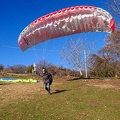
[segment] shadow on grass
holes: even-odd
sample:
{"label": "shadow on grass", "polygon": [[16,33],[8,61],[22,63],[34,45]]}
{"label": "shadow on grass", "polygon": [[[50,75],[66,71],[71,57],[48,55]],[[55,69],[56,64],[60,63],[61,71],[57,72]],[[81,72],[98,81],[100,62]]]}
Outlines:
{"label": "shadow on grass", "polygon": [[55,92],[50,93],[52,94],[56,94],[67,91],[71,91],[69,90],[55,90]]}
{"label": "shadow on grass", "polygon": [[92,80],[95,79],[93,80],[97,79],[101,79],[99,78],[88,78],[90,77],[86,78],[76,77],[77,78],[73,78],[66,81],[70,81],[83,80]]}
{"label": "shadow on grass", "polygon": [[79,77],[77,78],[73,78],[66,81],[69,81],[79,80],[83,79]]}
{"label": "shadow on grass", "polygon": [[1,81],[0,85],[9,85],[11,83],[3,83],[5,82],[2,83]]}

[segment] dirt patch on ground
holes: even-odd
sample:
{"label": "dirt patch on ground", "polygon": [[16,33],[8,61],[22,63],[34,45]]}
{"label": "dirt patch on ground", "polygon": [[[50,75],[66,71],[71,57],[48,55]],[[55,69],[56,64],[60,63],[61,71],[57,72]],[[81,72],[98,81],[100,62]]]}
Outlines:
{"label": "dirt patch on ground", "polygon": [[103,80],[105,79],[101,80],[102,79],[98,80],[93,80],[88,82],[87,85],[92,86],[93,86],[105,89],[109,88],[113,89],[111,88],[120,89],[120,80],[118,79],[114,80],[108,79]]}
{"label": "dirt patch on ground", "polygon": [[102,85],[98,84],[100,85],[92,84],[88,84],[86,85],[90,85],[101,88],[107,88],[105,89],[110,88],[116,88],[118,87],[108,84],[103,84],[105,85],[100,84]]}

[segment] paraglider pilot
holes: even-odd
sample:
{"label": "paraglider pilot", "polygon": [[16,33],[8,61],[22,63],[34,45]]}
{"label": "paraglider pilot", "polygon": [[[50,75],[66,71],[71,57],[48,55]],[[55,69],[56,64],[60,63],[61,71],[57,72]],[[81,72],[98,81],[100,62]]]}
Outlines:
{"label": "paraglider pilot", "polygon": [[51,74],[49,73],[48,72],[45,68],[42,68],[42,74],[39,75],[43,77],[44,87],[48,92],[49,95],[50,93],[50,86],[52,83],[53,79]]}

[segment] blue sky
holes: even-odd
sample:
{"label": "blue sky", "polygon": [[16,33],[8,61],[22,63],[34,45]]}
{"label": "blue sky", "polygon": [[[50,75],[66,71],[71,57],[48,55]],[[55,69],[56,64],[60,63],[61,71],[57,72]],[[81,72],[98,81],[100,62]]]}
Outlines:
{"label": "blue sky", "polygon": [[[33,21],[38,18],[44,15],[64,8],[73,6],[86,5],[95,6],[108,10],[108,8],[105,3],[105,0],[0,0],[0,24],[1,22],[0,29],[0,64],[3,64],[5,67],[19,64],[24,65],[30,65],[34,63],[38,63],[41,59],[45,59],[47,61],[56,65],[62,65],[62,63],[65,68],[66,66],[66,61],[62,60],[59,55],[59,53],[67,41],[72,37],[73,39],[78,38],[82,36],[86,36],[81,34],[69,36],[67,37],[58,38],[36,46],[34,48],[27,50],[24,52],[22,52],[18,45],[18,39],[19,35],[24,28]],[[104,39],[106,35],[106,33],[96,33],[93,38],[93,34],[87,36],[88,37],[92,39],[92,40],[96,38],[94,51],[98,50],[104,46]],[[35,50],[35,49],[39,49],[40,50]]]}

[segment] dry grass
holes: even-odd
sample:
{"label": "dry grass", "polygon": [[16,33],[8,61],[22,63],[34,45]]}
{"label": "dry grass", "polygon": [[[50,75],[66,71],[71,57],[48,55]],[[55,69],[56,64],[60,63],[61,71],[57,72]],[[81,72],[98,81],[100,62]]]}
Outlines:
{"label": "dry grass", "polygon": [[[68,78],[54,78],[54,81],[51,87],[51,91],[53,94],[49,96],[47,94],[43,87],[43,83],[42,80],[38,83],[6,83],[0,82],[0,103],[1,101],[0,107],[2,108],[0,113],[2,116],[0,120],[6,119],[12,119],[16,116],[17,120],[23,120],[21,119],[32,120],[38,120],[40,117],[40,120],[45,120],[45,119],[49,120],[53,119],[57,120],[58,118],[67,120],[67,119],[71,120],[76,119],[74,120],[79,120],[80,117],[82,119],[80,120],[89,119],[96,119],[98,120],[100,118],[106,120],[112,120],[114,119],[118,120],[119,116],[119,112],[120,110],[118,106],[120,105],[119,95],[120,91],[120,79],[112,79],[114,80],[108,79],[104,80],[100,79],[99,80],[91,79],[80,79],[75,80],[75,79],[68,80]],[[4,116],[7,114],[2,114],[4,110],[8,115],[9,116]],[[32,114],[32,118],[28,116]],[[16,112],[17,113],[13,114],[15,110]],[[46,111],[48,114],[49,115],[46,115]],[[49,110],[51,112],[49,113],[48,112]],[[33,100],[35,101],[37,102],[33,102]],[[48,109],[48,105],[50,106]],[[115,111],[112,113],[110,112]],[[33,110],[36,109],[36,111]],[[34,114],[35,117],[33,117]],[[55,93],[60,93],[58,94]],[[6,109],[11,109],[9,110]]]}
{"label": "dry grass", "polygon": [[[19,99],[23,99],[25,100],[30,98],[36,94],[47,94],[47,93],[44,89],[43,85],[43,81],[38,82],[40,83],[3,83],[3,81],[0,85],[0,99],[1,103],[0,105],[2,105],[10,101],[16,100]],[[60,84],[60,82],[55,82],[52,84],[52,88],[51,92],[54,92],[55,89],[57,84]]]}
{"label": "dry grass", "polygon": [[[8,102],[12,100],[23,99],[27,99],[36,94],[46,94],[48,93],[44,90],[43,85],[43,81],[38,82],[40,83],[7,83],[1,82],[0,85],[0,97],[1,95],[0,99],[1,103],[0,105],[2,105],[4,103]],[[100,88],[105,89],[109,88],[114,89],[120,89],[120,81],[119,79],[111,80],[88,80],[90,79],[86,80],[84,79],[80,81],[77,80],[77,82],[80,82],[85,84],[89,86],[99,87]],[[56,79],[58,80],[53,82],[51,92],[55,92],[57,85],[61,84],[61,82],[68,82],[68,80],[64,78],[63,77],[62,81],[59,81],[59,79]]]}

